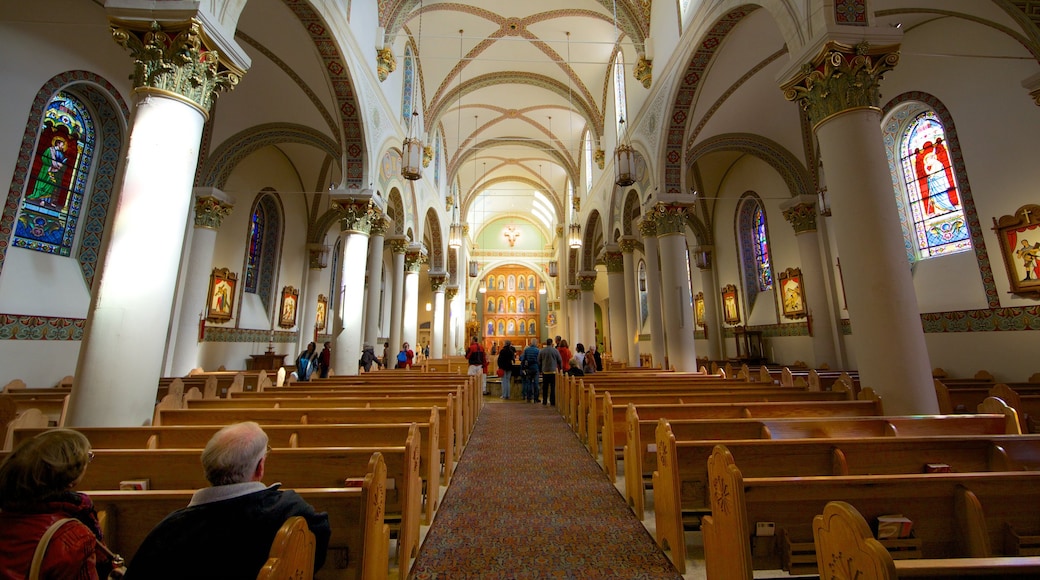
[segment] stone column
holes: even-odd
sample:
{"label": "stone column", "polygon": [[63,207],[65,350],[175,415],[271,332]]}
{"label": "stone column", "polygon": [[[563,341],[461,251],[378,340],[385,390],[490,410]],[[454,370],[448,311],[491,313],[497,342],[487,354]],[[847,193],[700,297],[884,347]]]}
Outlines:
{"label": "stone column", "polygon": [[648,319],[651,337],[651,348],[654,365],[667,369],[666,362],[666,348],[667,344],[663,321],[660,270],[660,262],[658,254],[657,224],[653,213],[647,213],[639,223],[640,234],[643,240],[647,272],[646,276],[647,286]]}
{"label": "stone column", "polygon": [[623,271],[625,295],[625,304],[627,335],[629,342],[629,366],[638,366],[640,361],[640,353],[639,336],[641,331],[638,280],[638,275],[633,253],[637,244],[637,239],[633,236],[623,236],[618,243],[623,256]]}
{"label": "stone column", "polygon": [[214,188],[195,188],[195,227],[193,232],[182,293],[179,319],[171,371],[173,376],[185,376],[192,369],[197,367],[201,341],[200,322],[205,319],[207,312],[207,294],[212,265],[217,232],[224,218],[232,211],[233,201],[224,193]]}
{"label": "stone column", "polygon": [[556,229],[556,236],[558,252],[557,262],[558,260],[557,294],[556,298],[562,303],[562,307],[557,311],[557,326],[554,333],[562,336],[573,335],[570,326],[573,315],[570,309],[570,303],[568,299],[568,293],[570,281],[569,276],[569,261],[570,253],[567,239],[565,235],[565,228],[559,224]]}
{"label": "stone column", "polygon": [[[865,41],[854,47],[830,40],[817,54],[791,60],[805,62],[783,87],[787,98],[798,101],[808,113],[819,143],[828,180],[835,236],[843,267],[844,284],[862,385],[873,387],[884,399],[886,412],[894,414],[929,414],[939,412],[931,376],[930,363],[912,279],[907,263],[898,213],[892,198],[892,185],[880,125],[880,78],[898,62],[898,43],[872,46]],[[898,39],[897,31],[876,31],[872,29],[863,32],[890,41]]]}
{"label": "stone column", "polygon": [[802,278],[802,297],[805,302],[809,329],[812,340],[814,357],[813,366],[818,368],[824,365],[835,368],[838,360],[836,348],[835,333],[836,326],[832,320],[828,303],[821,257],[820,240],[817,230],[817,219],[816,198],[811,196],[801,196],[781,205],[785,219],[793,226],[798,244]]}
{"label": "stone column", "polygon": [[448,280],[447,272],[430,272],[429,277],[433,299],[433,319],[431,323],[430,354],[431,358],[438,359],[443,358],[443,346],[445,334],[445,320],[449,317],[445,316],[445,291]]}
{"label": "stone column", "polygon": [[343,259],[341,265],[341,277],[343,288],[343,297],[341,310],[343,328],[335,339],[332,354],[332,367],[337,375],[357,375],[363,335],[363,308],[359,308],[365,301],[364,277],[357,274],[366,268],[368,249],[368,239],[372,224],[382,218],[369,197],[358,196],[354,199],[349,198],[333,201],[340,213],[341,235],[343,239]]}
{"label": "stone column", "polygon": [[573,334],[574,338],[568,341],[573,351],[573,345],[580,341],[586,344],[594,344],[596,340],[595,329],[595,300],[594,291],[597,274],[595,270],[581,272],[578,277],[579,286],[581,291],[580,304],[580,324],[577,328],[577,332]]}
{"label": "stone column", "polygon": [[713,246],[699,246],[696,253],[696,264],[701,276],[701,285],[704,289],[705,329],[708,336],[708,351],[707,356],[710,360],[717,361],[722,359],[722,328],[719,323],[718,308],[718,294],[713,264]]}
{"label": "stone column", "polygon": [[581,301],[582,295],[580,287],[576,286],[569,286],[566,291],[563,311],[567,312],[567,316],[569,321],[569,325],[562,327],[562,332],[558,333],[568,339],[568,341],[574,340],[581,326]]}
{"label": "stone column", "polygon": [[[316,340],[317,328],[317,312],[319,297],[323,297],[321,290],[328,288],[328,284],[322,284],[322,272],[327,266],[327,259],[330,248],[323,244],[308,244],[308,274],[306,284],[305,295],[298,305],[298,310],[302,313],[300,326],[298,326],[300,338],[297,353],[302,351],[310,341]],[[330,318],[329,314],[326,310],[326,329],[328,329]],[[319,343],[318,353],[322,349]]]}
{"label": "stone column", "polygon": [[638,360],[633,365],[629,352],[631,337],[628,333],[628,318],[626,314],[627,300],[626,284],[624,264],[624,257],[618,245],[612,244],[605,247],[605,260],[606,264],[609,300],[608,311],[613,359],[618,361],[625,362],[632,366],[638,366]]}
{"label": "stone column", "polygon": [[697,371],[694,328],[692,316],[690,284],[686,274],[688,270],[686,238],[685,234],[688,221],[688,209],[685,205],[660,203],[653,209],[657,226],[657,237],[660,251],[662,295],[668,298],[663,303],[663,311],[665,323],[665,331],[668,338],[667,350],[669,363],[678,371]]}
{"label": "stone column", "polygon": [[[405,256],[405,264],[403,316],[402,341],[408,342],[413,351],[417,351],[418,311],[419,275],[422,266],[427,260],[427,253],[425,248],[422,244],[416,243],[408,246]],[[400,349],[400,345],[396,348]]]}
{"label": "stone column", "polygon": [[132,10],[109,10],[114,40],[130,52],[135,64],[132,79],[134,101],[118,199],[87,317],[68,412],[68,426],[140,426],[151,422],[172,316],[185,231],[194,201],[192,191],[203,127],[218,91],[234,88],[248,66],[248,56],[218,27],[204,30],[201,21],[178,14],[178,22],[162,21],[163,10],[155,10],[146,21],[133,19]]}
{"label": "stone column", "polygon": [[450,284],[445,289],[445,299],[447,310],[447,316],[444,317],[444,348],[441,356],[446,358],[452,355],[456,352],[456,345],[458,334],[458,324],[462,317],[457,299],[459,291],[459,286]]}
{"label": "stone column", "polygon": [[383,258],[385,235],[391,223],[380,212],[372,223],[369,238],[367,269],[366,267],[368,286],[366,299],[365,330],[362,341],[373,346],[378,355],[381,355],[381,345],[378,341],[380,334],[379,322],[381,305]]}
{"label": "stone column", "polygon": [[389,239],[391,248],[393,262],[392,285],[391,319],[389,336],[390,340],[391,352],[395,354],[400,351],[403,342],[404,284],[405,276],[404,272],[405,256],[408,245],[408,239],[404,236],[395,236]]}

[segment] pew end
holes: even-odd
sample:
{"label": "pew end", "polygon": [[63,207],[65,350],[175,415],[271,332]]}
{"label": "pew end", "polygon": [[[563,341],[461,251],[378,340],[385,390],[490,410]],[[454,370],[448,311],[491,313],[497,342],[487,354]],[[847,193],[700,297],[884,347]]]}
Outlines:
{"label": "pew end", "polygon": [[256,580],[292,580],[298,578],[313,578],[316,543],[315,536],[309,529],[304,518],[300,516],[295,516],[288,519],[278,531],[272,544],[268,559],[258,575]]}

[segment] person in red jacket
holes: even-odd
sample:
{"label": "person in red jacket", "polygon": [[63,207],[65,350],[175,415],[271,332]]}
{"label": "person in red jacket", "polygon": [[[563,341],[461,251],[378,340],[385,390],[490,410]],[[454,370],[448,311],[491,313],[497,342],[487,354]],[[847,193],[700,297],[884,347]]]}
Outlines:
{"label": "person in red jacket", "polygon": [[562,372],[567,373],[570,368],[570,363],[572,356],[567,340],[561,340],[557,347],[562,359]]}
{"label": "person in red jacket", "polygon": [[76,430],[58,429],[44,432],[18,446],[0,465],[0,547],[0,580],[24,580],[28,575],[34,553],[41,538],[50,526],[62,519],[71,518],[75,520],[60,527],[49,542],[42,563],[40,579],[94,579],[107,577],[112,566],[110,557],[98,547],[101,535],[96,512],[89,497],[72,489],[80,482],[93,454],[88,439]]}

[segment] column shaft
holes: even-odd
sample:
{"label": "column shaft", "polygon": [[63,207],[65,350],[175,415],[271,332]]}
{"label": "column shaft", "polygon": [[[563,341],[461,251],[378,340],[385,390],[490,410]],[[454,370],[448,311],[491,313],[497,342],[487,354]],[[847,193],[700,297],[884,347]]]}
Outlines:
{"label": "column shaft", "polygon": [[363,304],[365,295],[364,278],[356,274],[363,270],[367,261],[368,235],[357,231],[344,231],[342,271],[343,298],[341,311],[343,323],[342,331],[336,338],[332,365],[337,375],[358,375],[358,361],[361,355],[363,311],[358,305]]}
{"label": "column shaft", "polygon": [[624,259],[620,249],[615,246],[608,246],[606,252],[608,293],[609,297],[608,312],[613,359],[634,366],[630,358],[629,352],[630,338],[628,334],[628,321],[626,313],[626,289],[624,267]]}
{"label": "column shaft", "polygon": [[[634,255],[635,237],[628,236],[622,239],[620,245],[623,255],[623,271],[622,275],[624,280],[625,298],[626,325],[629,350],[629,365],[634,366],[639,366],[641,349],[639,342],[641,313],[639,303],[638,279]],[[613,290],[610,294],[613,298]]]}
{"label": "column shaft", "polygon": [[400,350],[403,340],[402,336],[404,304],[403,298],[404,294],[404,282],[405,278],[404,270],[406,241],[403,236],[391,240],[393,261],[392,284],[392,303],[391,307],[390,340],[391,352],[396,353]]}
{"label": "column shaft", "polygon": [[[88,315],[68,413],[69,426],[130,426],[148,424],[153,416],[155,396],[166,344],[166,331],[172,315],[178,265],[181,256],[185,226],[193,201],[191,193],[204,121],[201,111],[178,100],[146,94],[135,105],[118,205],[112,220],[106,255]],[[134,356],[127,356],[127,348],[132,348]]]}
{"label": "column shaft", "polygon": [[651,348],[654,365],[666,368],[666,352],[667,339],[664,328],[662,306],[659,249],[658,240],[656,236],[656,223],[651,215],[645,216],[640,225],[640,232],[643,237],[644,251],[646,255],[648,319],[651,338]]}
{"label": "column shaft", "polygon": [[379,343],[380,329],[379,325],[382,288],[382,264],[384,245],[384,236],[388,224],[385,219],[380,218],[373,225],[369,240],[367,268],[368,290],[366,298],[364,342],[376,347]]}
{"label": "column shaft", "polygon": [[696,351],[692,316],[690,284],[686,274],[688,270],[687,247],[685,235],[686,221],[686,208],[679,206],[667,206],[659,205],[656,209],[658,225],[658,239],[661,263],[662,295],[667,298],[663,304],[666,334],[668,338],[667,351],[670,365],[679,371],[696,371]]}
{"label": "column shaft", "polygon": [[722,359],[722,333],[718,315],[718,293],[713,268],[700,269],[701,283],[704,290],[705,322],[705,330],[708,335],[708,348],[707,357],[711,360],[717,361]]}

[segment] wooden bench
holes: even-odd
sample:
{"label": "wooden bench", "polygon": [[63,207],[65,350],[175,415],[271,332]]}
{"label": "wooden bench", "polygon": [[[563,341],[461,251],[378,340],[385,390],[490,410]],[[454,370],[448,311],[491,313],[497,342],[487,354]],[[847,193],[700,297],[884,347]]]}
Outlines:
{"label": "wooden bench", "polygon": [[863,580],[894,580],[900,578],[955,578],[983,576],[987,578],[1027,577],[1035,578],[1040,577],[1040,557],[996,557],[895,560],[883,542],[875,539],[867,522],[855,507],[843,501],[833,501],[827,503],[822,515],[817,515],[813,521],[814,540],[818,569],[825,570],[836,567],[848,578]]}
{"label": "wooden bench", "polygon": [[[383,521],[383,504],[386,491],[386,467],[379,453],[372,456],[361,487],[347,488],[297,488],[293,490],[318,511],[328,513],[331,530],[328,557],[315,579],[382,580],[388,578],[389,558],[389,528]],[[106,545],[130,561],[147,535],[161,520],[174,511],[187,506],[195,489],[123,491],[103,490],[86,491],[97,509]]]}
{"label": "wooden bench", "polygon": [[438,452],[443,458],[443,480],[446,486],[450,481],[455,462],[453,425],[450,412],[441,408],[370,408],[366,409],[206,409],[202,410],[188,409],[161,411],[156,425],[217,425],[221,426],[244,421],[255,421],[266,429],[270,425],[336,425],[340,424],[437,423],[439,436],[437,444]]}
{"label": "wooden bench", "polygon": [[428,388],[423,387],[361,386],[327,387],[309,389],[293,388],[285,390],[278,388],[259,393],[244,392],[240,393],[231,393],[229,398],[233,400],[248,399],[309,398],[324,398],[379,397],[384,398],[425,396],[454,394],[459,404],[455,405],[456,431],[459,436],[457,452],[460,452],[473,428],[480,408],[473,406],[470,396],[463,387],[455,386],[432,387]]}
{"label": "wooden bench", "polygon": [[[420,443],[417,434],[399,447],[362,447],[275,449],[269,452],[265,466],[265,481],[282,483],[286,488],[348,488],[347,480],[361,480],[367,472],[369,460],[376,451],[381,454],[386,466],[385,515],[387,519],[400,521],[398,536],[398,565],[402,571],[407,571],[410,559],[417,555],[421,515],[420,479],[418,472]],[[117,450],[94,450],[94,457],[78,487],[85,490],[119,490],[121,481],[147,479],[151,490],[197,489],[209,486],[202,471],[199,449]]]}
{"label": "wooden bench", "polygon": [[[767,387],[763,390],[755,389],[745,390],[693,391],[663,395],[649,395],[637,396],[625,393],[608,392],[600,396],[592,389],[593,404],[586,421],[588,430],[585,437],[589,451],[596,457],[599,451],[598,444],[599,434],[603,436],[604,466],[611,473],[609,455],[620,450],[620,443],[625,436],[625,407],[629,402],[638,406],[657,405],[678,405],[728,403],[739,404],[808,403],[807,410],[816,407],[815,403],[824,402],[840,403],[849,401],[848,394],[842,391],[826,392],[814,392],[803,390]],[[864,396],[874,398],[873,407],[880,408],[880,399],[869,390]],[[795,413],[799,412],[792,406],[778,408]],[[689,417],[694,418],[711,418],[707,417]]]}
{"label": "wooden bench", "polygon": [[[726,440],[839,438],[912,437],[947,435],[969,436],[974,435],[1015,435],[1019,433],[1013,410],[1005,406],[1002,413],[971,416],[885,416],[749,419],[712,420],[664,418],[641,420],[638,407],[629,405],[626,419],[626,442],[623,459],[625,499],[640,518],[643,513],[645,484],[658,468],[657,461],[661,422],[667,421],[674,440],[679,444]],[[682,479],[691,471],[703,481],[706,453],[702,456],[676,463]]]}
{"label": "wooden bench", "polygon": [[[707,571],[711,577],[732,579],[751,578],[753,569],[773,569],[783,566],[794,573],[813,573],[816,565],[810,514],[820,514],[828,501],[847,500],[869,519],[886,514],[903,514],[913,522],[914,541],[896,543],[892,549],[902,548],[911,555],[925,558],[988,557],[1002,553],[1005,524],[1020,529],[1034,529],[1040,519],[1040,472],[940,473],[923,474],[745,478],[725,445],[717,446],[708,462],[712,514],[702,519]],[[756,522],[772,522],[777,536],[755,536]]]}
{"label": "wooden bench", "polygon": [[[955,472],[1040,470],[1040,438],[1015,435],[959,435],[957,430],[963,418],[953,417],[952,424],[942,418],[889,417],[883,421],[889,425],[913,426],[917,433],[909,437],[879,435],[863,437],[860,422],[871,423],[872,419],[856,419],[845,434],[838,420],[832,424],[834,439],[728,440],[724,443],[748,477],[799,477],[812,476],[923,473],[929,464],[946,464]],[[673,547],[682,540],[682,532],[687,526],[683,514],[689,514],[692,523],[709,512],[709,482],[706,464],[719,440],[676,440],[670,425],[662,419],[657,435],[659,466],[653,480],[656,528],[661,542]]]}
{"label": "wooden bench", "polygon": [[[267,425],[263,427],[273,448],[375,447],[404,445],[413,426],[419,431],[420,451],[420,471],[425,487],[425,523],[429,524],[438,506],[441,477],[440,455],[437,445],[439,424],[435,418],[433,423],[412,423],[351,425]],[[203,449],[210,439],[223,426],[217,425],[197,426],[101,427],[77,427],[76,429],[85,435],[94,449]],[[13,446],[36,436],[48,428],[17,428],[13,432]]]}

